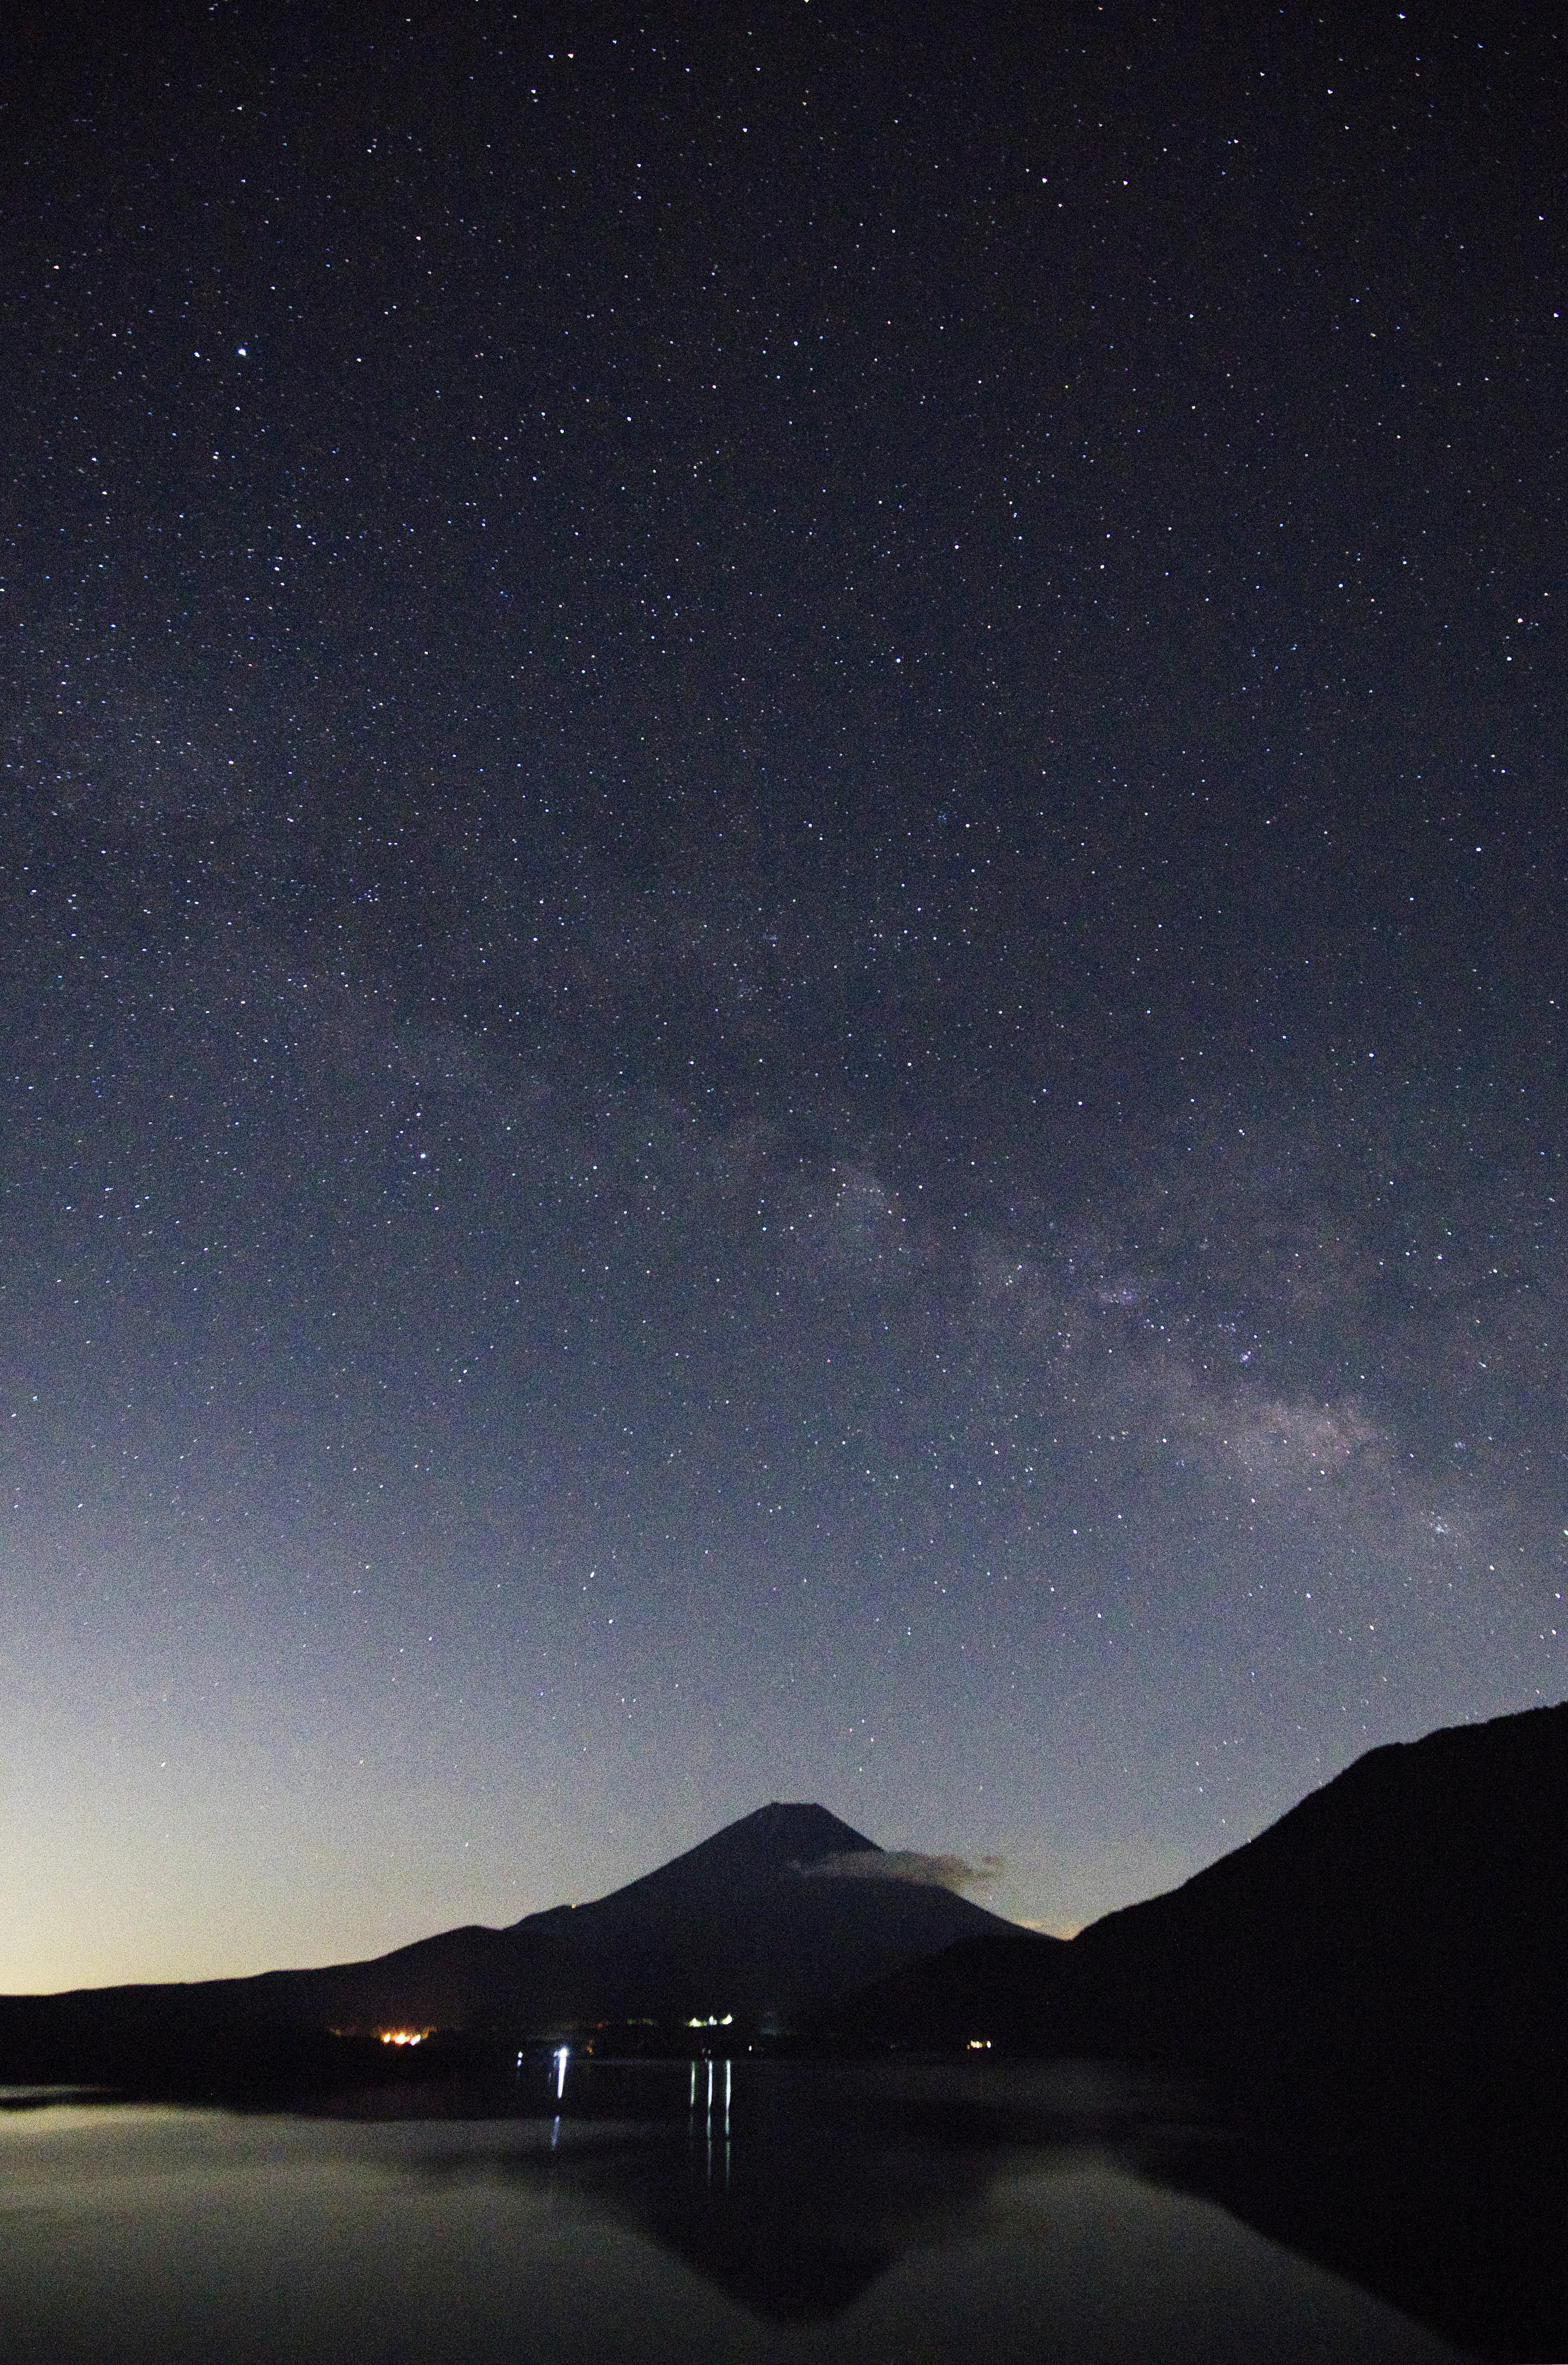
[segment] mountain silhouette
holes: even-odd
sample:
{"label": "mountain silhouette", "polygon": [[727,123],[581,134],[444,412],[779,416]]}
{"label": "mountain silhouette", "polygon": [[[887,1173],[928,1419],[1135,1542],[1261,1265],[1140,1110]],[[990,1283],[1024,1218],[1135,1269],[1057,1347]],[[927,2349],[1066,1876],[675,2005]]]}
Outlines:
{"label": "mountain silhouette", "polygon": [[387,2023],[461,2026],[521,2015],[543,2028],[566,2022],[708,2017],[780,2023],[960,1937],[1013,1926],[943,1888],[903,1878],[865,1877],[883,1850],[818,1805],[772,1803],[737,1821],[658,1869],[589,1904],[555,1906],[503,1929],[460,1928],[367,1962],[313,1971],[275,1972],[240,1983],[274,2017],[330,2019],[341,2026]]}
{"label": "mountain silhouette", "polygon": [[1564,2062],[1563,1980],[1568,1968],[1568,1704],[1456,1728],[1372,1751],[1262,1833],[1172,1891],[1104,1917],[1068,1943],[1048,1948],[1016,1933],[973,1934],[947,1953],[893,1974],[841,2015],[842,2028],[909,2045],[948,2045],[977,2033],[1032,2053],[1101,2053],[1233,2070],[1244,2065],[1267,2079],[1387,2076],[1390,2064],[1449,2063],[1467,2079],[1533,2076],[1543,2063]]}
{"label": "mountain silhouette", "polygon": [[1568,2174],[1568,1704],[1464,1726],[1371,1752],[1254,1839],[1170,1892],[1106,1917],[1055,1948],[1020,1934],[980,1934],[895,1972],[825,2018],[839,2043],[949,2049],[978,2034],[1015,2054],[1122,2057],[1197,2074],[1200,2113],[1225,2135],[1191,2157],[1179,2177],[1268,2236],[1370,2287],[1478,2354],[1521,2359],[1568,2356],[1568,2273],[1562,2265]]}
{"label": "mountain silhouette", "polygon": [[597,1901],[535,1913],[505,1929],[463,1926],[367,1961],[188,1984],[81,1990],[62,1997],[0,1999],[0,2076],[41,2074],[112,2077],[119,2057],[169,2062],[260,2030],[369,2035],[385,2027],[505,2033],[509,2039],[577,2033],[604,2023],[727,2023],[740,2031],[772,2031],[961,1937],[1014,1926],[935,1882],[898,1876],[911,1860],[888,1856],[871,1841],[817,1805],[771,1803],[729,1826],[665,1866]]}

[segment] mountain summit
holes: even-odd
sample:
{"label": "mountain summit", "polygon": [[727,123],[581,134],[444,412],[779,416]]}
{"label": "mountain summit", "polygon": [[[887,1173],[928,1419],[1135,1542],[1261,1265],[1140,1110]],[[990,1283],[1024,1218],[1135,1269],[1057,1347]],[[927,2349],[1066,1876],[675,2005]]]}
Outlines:
{"label": "mountain summit", "polygon": [[573,1949],[607,2013],[727,2012],[785,2019],[963,1937],[1013,1926],[943,1887],[897,1876],[902,1858],[890,1857],[888,1877],[866,1878],[884,1851],[817,1804],[774,1802],[734,1822],[663,1866],[592,1903],[532,1914],[506,1935],[543,1937]]}
{"label": "mountain summit", "polygon": [[0,2076],[8,2036],[58,2030],[51,2057],[73,2063],[69,2075],[102,2074],[118,2051],[144,2046],[167,2057],[184,2031],[434,2028],[504,2031],[521,2038],[633,2020],[671,2024],[732,2016],[738,2028],[779,2028],[960,1939],[1014,1926],[920,1874],[923,1860],[892,1855],[817,1804],[773,1802],[729,1825],[661,1867],[592,1902],[536,1912],[504,1929],[470,1925],[420,1941],[372,1960],[181,1986],[84,1990],[62,1998],[0,1999]]}
{"label": "mountain summit", "polygon": [[651,1914],[661,1921],[681,1912],[723,1912],[741,1892],[790,1884],[804,1871],[839,1858],[882,1855],[877,1844],[817,1804],[772,1802],[731,1823],[671,1861],[589,1905],[556,1907],[524,1918],[514,1929],[580,1927],[576,1916],[590,1915],[594,1928],[622,1927]]}
{"label": "mountain summit", "polygon": [[946,1889],[913,1879],[860,1877],[885,1852],[818,1804],[774,1802],[739,1820],[662,1866],[595,1901],[547,1909],[502,1930],[458,1930],[368,1963],[313,1973],[272,1974],[263,1982],[277,2003],[289,2000],[355,2023],[407,2017],[452,2025],[521,2015],[543,2024],[645,2017],[661,2021],[731,2013],[748,2020],[786,2021],[964,1937],[1013,1926]]}

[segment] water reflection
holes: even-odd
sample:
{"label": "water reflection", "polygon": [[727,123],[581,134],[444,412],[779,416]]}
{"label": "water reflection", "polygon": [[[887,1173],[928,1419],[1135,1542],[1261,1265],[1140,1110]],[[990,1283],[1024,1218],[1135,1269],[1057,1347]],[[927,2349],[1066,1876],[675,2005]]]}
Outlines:
{"label": "water reflection", "polygon": [[[701,2063],[695,2059],[690,2064],[689,2096],[689,2128],[692,2146],[701,2139],[704,2145],[705,2181],[710,2190],[714,2184],[716,2169],[723,2190],[728,2191],[731,2177],[732,2115],[734,2064],[728,2057],[718,2062],[711,2057]],[[705,2091],[700,2111],[699,2099],[700,2072],[703,2073]]]}
{"label": "water reflection", "polygon": [[1070,2069],[1011,2079],[783,2070],[718,2059],[617,2066],[550,2053],[506,2082],[534,2114],[374,2123],[28,2101],[0,2118],[0,2320],[6,2365],[206,2365],[456,2359],[462,2365],[745,2360],[747,2365],[833,2365],[833,2359],[1096,2365],[1271,2359],[1441,2360],[1456,2352],[1368,2297],[1251,2233],[1215,2203],[1149,2180],[1162,2149],[1202,2141],[1152,2090]]}

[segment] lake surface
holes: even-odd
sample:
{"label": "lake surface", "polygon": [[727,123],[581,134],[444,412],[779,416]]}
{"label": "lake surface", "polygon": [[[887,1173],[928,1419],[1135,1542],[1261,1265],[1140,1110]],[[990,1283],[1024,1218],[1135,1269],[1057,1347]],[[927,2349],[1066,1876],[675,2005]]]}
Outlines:
{"label": "lake surface", "polygon": [[1254,2232],[1215,2203],[1159,2181],[1162,2167],[1211,2137],[1182,2120],[1179,2099],[1085,2067],[884,2074],[740,2062],[629,2065],[528,2061],[511,2090],[347,2098],[336,2117],[240,2113],[0,2091],[0,2356],[6,2365],[410,2365],[425,2359],[487,2365],[686,2365],[686,2360],[855,2360],[855,2365],[1108,2365],[1440,2360],[1461,2353],[1389,2306]]}

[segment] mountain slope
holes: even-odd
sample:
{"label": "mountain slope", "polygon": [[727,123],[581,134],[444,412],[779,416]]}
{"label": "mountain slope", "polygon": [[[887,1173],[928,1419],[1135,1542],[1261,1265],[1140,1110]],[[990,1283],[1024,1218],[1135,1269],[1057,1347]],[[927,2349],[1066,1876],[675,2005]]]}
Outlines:
{"label": "mountain slope", "polygon": [[648,2015],[659,2019],[701,2013],[788,2016],[972,1933],[1011,1926],[946,1889],[902,1880],[839,1874],[825,1868],[841,1859],[863,1865],[882,1854],[875,1844],[818,1806],[773,1803],[738,1821],[668,1864],[594,1902],[550,1909],[500,1931],[472,1929],[448,1933],[372,1962],[308,1973],[275,1973],[245,1984],[274,2011],[359,2021],[404,2017],[449,2024],[523,2014],[545,2023]]}
{"label": "mountain slope", "polygon": [[733,1824],[665,1866],[594,1903],[534,1916],[516,1926],[516,1935],[548,1933],[580,1949],[617,1999],[641,1993],[649,2011],[678,2009],[689,1998],[692,2010],[791,2015],[823,1997],[838,1995],[965,1936],[1013,1926],[942,1887],[867,1874],[883,1851],[818,1806],[773,1803]]}
{"label": "mountain slope", "polygon": [[782,2023],[967,1935],[1012,1926],[945,1889],[904,1878],[867,1877],[884,1852],[819,1806],[774,1803],[734,1823],[672,1862],[588,1905],[557,1907],[500,1930],[472,1926],[438,1934],[369,1961],[178,1986],[86,1990],[53,1999],[0,1999],[0,2067],[44,2057],[84,2064],[67,2074],[101,2076],[118,2047],[168,2055],[185,2031],[203,2038],[252,2027],[369,2031],[386,2026],[504,2029],[518,2036],[634,2016],[664,2022],[732,2013],[739,2023]]}
{"label": "mountain slope", "polygon": [[1568,1704],[1450,1730],[1371,1752],[1262,1833],[1173,1891],[1103,1918],[1064,1947],[1030,1953],[981,1942],[913,1967],[859,2000],[843,2018],[848,2031],[910,2044],[951,2042],[962,2030],[989,2034],[1030,2051],[1116,2054],[1255,2070],[1274,2080],[1330,2077],[1346,2083],[1412,2073],[1521,2081],[1568,2063],[1562,2000],[1568,1982]]}
{"label": "mountain slope", "polygon": [[1162,2040],[1204,2055],[1281,2047],[1304,2057],[1333,2049],[1351,2057],[1484,2043],[1489,2052],[1527,2054],[1561,2040],[1562,1980],[1568,1969],[1568,1704],[1454,1729],[1372,1751],[1253,1841],[1170,1893],[1105,1918],[1074,1941],[1078,1984],[1117,2021],[1135,2015]]}

